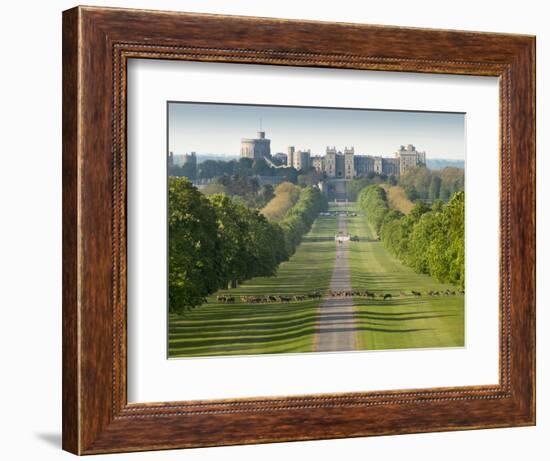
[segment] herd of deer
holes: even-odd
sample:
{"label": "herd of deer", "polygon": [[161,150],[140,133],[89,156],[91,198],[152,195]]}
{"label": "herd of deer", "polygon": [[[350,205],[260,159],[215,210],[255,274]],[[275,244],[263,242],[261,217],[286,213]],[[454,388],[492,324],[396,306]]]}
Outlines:
{"label": "herd of deer", "polygon": [[[288,303],[294,301],[304,301],[310,299],[318,299],[322,298],[322,294],[319,292],[314,292],[302,295],[262,295],[260,296],[256,295],[240,296],[240,302],[251,304],[264,303]],[[216,301],[219,303],[233,304],[236,300],[235,296],[225,295],[217,296]]]}
{"label": "herd of deer", "polygon": [[[289,303],[293,301],[298,302],[313,299],[320,299],[324,296],[318,291],[302,295],[256,295],[240,296],[240,301],[247,304],[270,303]],[[371,299],[380,298],[384,300],[392,300],[392,293],[383,293],[377,294],[371,291],[347,290],[338,291],[334,290],[328,290],[328,297],[335,298],[365,297]],[[425,294],[429,296],[453,296],[466,293],[462,290],[453,291],[448,289],[444,291],[427,291]],[[221,295],[216,298],[217,303],[234,304],[236,301],[236,297],[229,295]],[[401,290],[399,297],[406,297],[411,295],[415,297],[421,297],[423,292],[411,290],[410,294]]]}

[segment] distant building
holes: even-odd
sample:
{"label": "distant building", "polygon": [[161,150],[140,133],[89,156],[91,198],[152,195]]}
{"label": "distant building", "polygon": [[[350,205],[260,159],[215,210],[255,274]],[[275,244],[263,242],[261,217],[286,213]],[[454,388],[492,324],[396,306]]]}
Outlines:
{"label": "distant building", "polygon": [[[254,160],[265,159],[270,166],[280,168],[282,164],[300,171],[306,171],[312,168],[329,178],[350,179],[367,175],[371,173],[382,175],[393,175],[398,176],[418,165],[426,165],[426,153],[417,151],[414,145],[401,146],[393,158],[368,155],[356,155],[353,146],[344,148],[343,152],[337,150],[335,146],[327,147],[324,156],[318,155],[312,155],[310,150],[296,150],[294,146],[289,146],[286,154],[281,152],[272,156],[277,162],[272,161],[270,142],[265,136],[265,131],[259,131],[256,138],[241,138],[240,158],[249,158]],[[192,161],[196,163],[196,157],[190,158],[194,153],[184,156],[182,165]],[[178,164],[170,152],[169,163]]]}
{"label": "distant building", "polygon": [[188,154],[180,155],[176,155],[171,151],[168,156],[168,166],[170,167],[177,166],[181,167],[189,163],[191,168],[196,168],[197,162],[197,156],[195,152],[192,152]]}
{"label": "distant building", "polygon": [[305,171],[311,168],[311,154],[310,150],[299,150],[294,153],[293,158],[293,162],[292,166],[298,171],[302,170]]}
{"label": "distant building", "polygon": [[240,154],[241,158],[249,158],[255,160],[260,159],[265,157],[270,158],[271,156],[270,143],[270,139],[265,138],[265,132],[260,130],[257,134],[257,138],[245,138],[241,139],[241,147]]}
{"label": "distant building", "polygon": [[414,145],[408,144],[406,147],[402,145],[399,150],[395,154],[396,158],[399,159],[399,170],[400,174],[402,174],[409,169],[421,164],[426,165],[426,156],[425,152],[421,152],[417,151]]}
{"label": "distant building", "polygon": [[341,153],[337,151],[335,147],[327,147],[326,150],[324,165],[325,169],[324,171],[327,176],[331,178],[343,177],[344,173],[344,166],[343,157]]}
{"label": "distant building", "polygon": [[282,165],[287,165],[288,159],[288,155],[284,153],[280,152],[273,155],[273,158]]}
{"label": "distant building", "polygon": [[344,150],[344,177],[347,179],[352,179],[356,176],[355,172],[354,153],[354,147],[349,148],[345,147]]}
{"label": "distant building", "polygon": [[325,168],[325,160],[323,156],[317,155],[312,157],[311,158],[311,165],[316,171],[320,173],[324,172]]}
{"label": "distant building", "polygon": [[357,177],[365,176],[370,173],[374,172],[374,161],[375,157],[367,155],[355,155],[354,159],[355,173]]}
{"label": "distant building", "polygon": [[[289,147],[289,155],[292,151],[293,165],[297,170],[303,170],[312,167],[317,171],[323,173],[329,178],[351,179],[373,173],[381,175],[393,175],[398,176],[411,168],[426,162],[426,153],[417,151],[412,144],[406,147],[402,146],[396,153],[394,158],[366,155],[356,155],[353,147],[345,147],[343,152],[339,151],[334,147],[327,147],[325,156],[317,155],[311,156],[310,151],[294,151],[294,147]],[[309,163],[306,162],[309,157]]]}
{"label": "distant building", "polygon": [[289,146],[287,150],[287,166],[291,167],[294,165],[294,161],[295,147],[293,146]]}
{"label": "distant building", "polygon": [[168,157],[168,169],[170,175],[183,176],[193,179],[197,176],[197,156],[195,152],[192,152],[188,154],[180,155],[174,155],[173,152],[169,152]]}
{"label": "distant building", "polygon": [[183,154],[182,159],[180,166],[190,165],[188,166],[196,171],[197,165],[197,157],[195,152],[192,152],[188,154]]}

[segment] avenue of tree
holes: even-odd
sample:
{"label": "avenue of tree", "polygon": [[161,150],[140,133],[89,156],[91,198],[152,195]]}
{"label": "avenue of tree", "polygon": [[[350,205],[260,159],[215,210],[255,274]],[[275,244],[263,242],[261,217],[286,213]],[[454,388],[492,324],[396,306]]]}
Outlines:
{"label": "avenue of tree", "polygon": [[[185,176],[185,168],[175,166],[169,177],[169,218],[169,312],[180,313],[203,304],[206,296],[255,277],[272,277],[281,263],[291,257],[319,214],[327,209],[327,199],[315,185],[320,179],[314,170],[299,174],[292,168],[270,168],[265,162],[242,159],[228,161],[209,160],[199,164],[198,177],[213,180],[199,191]],[[464,171],[450,167],[435,172],[421,166],[410,170],[399,178],[373,174],[350,181],[347,187],[348,200],[356,201],[390,253],[418,273],[427,274],[442,282],[464,287],[464,191]],[[289,179],[275,187],[267,184],[260,188],[257,175],[283,175]]]}
{"label": "avenue of tree", "polygon": [[[168,219],[169,237],[169,312],[180,313],[202,304],[207,296],[218,290],[254,277],[274,275],[280,263],[287,260],[294,252],[320,212],[328,208],[326,197],[315,187],[298,188],[298,197],[275,222],[268,219],[258,210],[224,194],[204,195],[185,178],[172,176],[168,182],[168,193],[169,213]],[[283,193],[284,189],[281,184],[281,190],[276,190],[272,200],[278,200],[278,192]]]}
{"label": "avenue of tree", "polygon": [[386,192],[381,186],[371,185],[361,191],[358,198],[359,206],[365,213],[367,219],[380,237],[387,250],[404,264],[410,267],[417,273],[429,274],[439,281],[457,285],[464,289],[464,191],[455,192],[449,201],[445,204],[440,200],[435,201],[431,207],[419,201],[407,215],[389,206]]}

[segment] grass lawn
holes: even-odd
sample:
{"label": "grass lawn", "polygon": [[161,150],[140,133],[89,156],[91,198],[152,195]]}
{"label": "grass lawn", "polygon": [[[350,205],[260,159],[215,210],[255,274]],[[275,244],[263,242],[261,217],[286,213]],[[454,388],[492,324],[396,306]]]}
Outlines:
{"label": "grass lawn", "polygon": [[[382,243],[374,239],[375,233],[363,217],[348,217],[348,229],[351,234],[359,236],[360,242],[349,242],[349,264],[353,289],[373,291],[377,294],[390,293],[393,300],[354,298],[356,323],[358,338],[358,349],[365,350],[441,347],[460,347],[464,345],[464,295],[429,297],[425,291],[457,290],[452,285],[440,284],[429,276],[415,273],[390,255],[385,249]],[[422,297],[413,297],[411,290],[422,292]],[[404,292],[407,296],[401,296],[399,292]]]}
{"label": "grass lawn", "polygon": [[[221,291],[209,297],[207,303],[184,315],[169,315],[169,357],[240,355],[268,353],[291,353],[312,351],[314,342],[320,300],[295,301],[288,303],[275,303],[249,304],[240,302],[240,295],[295,295],[319,291],[323,293],[328,289],[335,259],[335,241],[316,241],[320,237],[334,237],[337,225],[336,217],[318,217],[311,230],[290,260],[281,264],[276,275],[272,277],[262,277],[251,279],[235,289]],[[218,294],[226,295],[230,294],[236,298],[235,304],[222,304],[215,302]]]}

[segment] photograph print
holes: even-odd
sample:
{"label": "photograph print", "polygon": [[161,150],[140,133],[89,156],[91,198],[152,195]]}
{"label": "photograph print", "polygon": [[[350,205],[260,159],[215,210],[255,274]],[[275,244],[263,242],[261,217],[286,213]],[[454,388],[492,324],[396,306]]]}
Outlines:
{"label": "photograph print", "polygon": [[405,111],[345,108],[230,104],[174,101],[167,103],[168,285],[168,358],[177,358],[464,347],[465,327],[465,189],[465,113]]}

